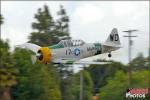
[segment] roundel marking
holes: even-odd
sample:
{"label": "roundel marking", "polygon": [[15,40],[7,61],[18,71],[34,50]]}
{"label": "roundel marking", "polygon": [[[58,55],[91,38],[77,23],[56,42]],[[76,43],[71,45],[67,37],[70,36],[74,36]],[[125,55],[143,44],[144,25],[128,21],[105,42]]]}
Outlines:
{"label": "roundel marking", "polygon": [[75,50],[74,48],[74,53],[76,56],[80,55],[80,49],[76,48]]}

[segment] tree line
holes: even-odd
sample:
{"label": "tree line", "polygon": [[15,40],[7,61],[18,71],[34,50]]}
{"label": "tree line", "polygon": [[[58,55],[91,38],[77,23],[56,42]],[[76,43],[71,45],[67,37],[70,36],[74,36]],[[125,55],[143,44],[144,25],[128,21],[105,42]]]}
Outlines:
{"label": "tree line", "polygon": [[[30,51],[18,48],[17,48],[12,52],[9,51],[10,47],[9,46],[9,41],[0,39],[0,47],[1,45],[0,54],[0,100],[79,100],[80,88],[80,72],[74,73],[72,67],[73,66],[69,66],[59,65],[58,66],[51,64],[45,65],[38,62],[33,65],[29,57],[34,53]],[[127,78],[128,70],[128,65],[125,65],[120,62],[113,61],[111,64],[105,65],[91,65],[82,71],[83,75],[83,84],[84,82],[83,89],[83,100],[92,100],[92,95],[97,95],[99,98],[99,100],[123,100],[124,98],[125,92],[128,87],[128,76]],[[63,38],[61,37],[66,37],[70,38],[69,24],[70,20],[65,8],[61,4],[59,10],[57,13],[58,19],[54,20],[53,16],[51,15],[49,7],[45,4],[43,7],[38,9],[34,16],[34,18],[37,20],[31,24],[33,30],[30,34],[28,38],[29,42],[34,43],[41,46],[46,46],[55,44],[59,42]],[[137,57],[130,62],[132,66],[133,76],[132,81],[133,87],[141,88],[145,88],[149,87],[149,76],[148,66],[150,66],[148,56],[146,59],[141,53]],[[0,14],[0,25],[4,24],[4,17]]]}

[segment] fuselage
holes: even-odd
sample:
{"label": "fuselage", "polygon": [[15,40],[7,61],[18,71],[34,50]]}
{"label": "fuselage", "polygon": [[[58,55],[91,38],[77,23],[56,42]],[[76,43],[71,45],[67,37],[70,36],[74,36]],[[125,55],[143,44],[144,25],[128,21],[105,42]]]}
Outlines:
{"label": "fuselage", "polygon": [[97,55],[104,53],[110,52],[117,49],[118,48],[111,47],[105,48],[107,47],[100,43],[86,43],[80,46],[67,47],[63,48],[59,47],[61,48],[57,48],[56,46],[49,46],[49,48],[50,48],[53,55],[52,56],[52,62],[59,62],[59,60],[71,60],[75,61],[85,58]]}
{"label": "fuselage", "polygon": [[74,60],[80,59],[92,56],[99,54],[101,54],[102,51],[101,44],[96,44],[88,43],[86,44],[85,44],[81,46],[68,47],[56,49],[50,48],[53,54],[54,54],[53,59],[62,58],[72,58],[70,59],[74,58]]}

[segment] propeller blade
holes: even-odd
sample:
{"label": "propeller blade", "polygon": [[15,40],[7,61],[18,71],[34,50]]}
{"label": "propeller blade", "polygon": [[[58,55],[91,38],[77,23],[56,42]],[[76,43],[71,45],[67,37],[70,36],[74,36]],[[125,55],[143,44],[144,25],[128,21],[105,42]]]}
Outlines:
{"label": "propeller blade", "polygon": [[25,43],[21,45],[17,45],[16,47],[18,47],[28,49],[32,51],[36,54],[37,54],[37,52],[41,47],[35,44],[31,43]]}
{"label": "propeller blade", "polygon": [[35,63],[37,59],[36,55],[31,55],[31,58],[32,64],[36,64]]}

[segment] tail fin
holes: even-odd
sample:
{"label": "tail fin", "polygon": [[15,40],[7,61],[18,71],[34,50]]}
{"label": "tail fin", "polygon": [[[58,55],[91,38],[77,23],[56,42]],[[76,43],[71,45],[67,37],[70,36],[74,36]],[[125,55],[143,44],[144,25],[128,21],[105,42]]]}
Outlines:
{"label": "tail fin", "polygon": [[117,29],[115,28],[113,28],[109,36],[105,42],[104,45],[111,46],[120,46],[120,41]]}

